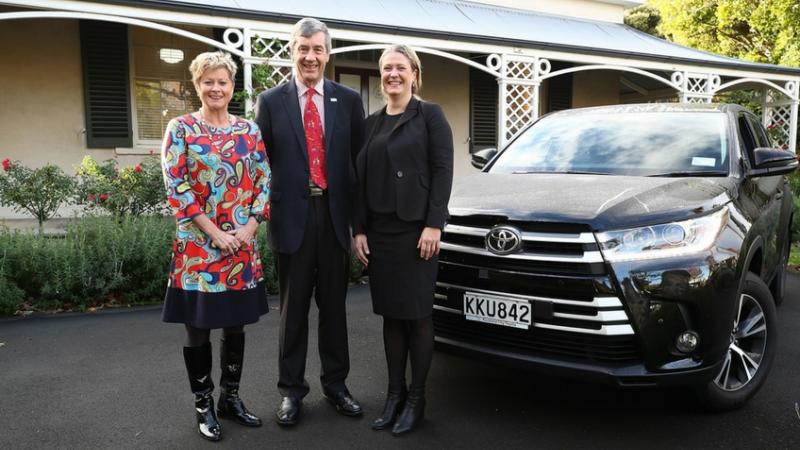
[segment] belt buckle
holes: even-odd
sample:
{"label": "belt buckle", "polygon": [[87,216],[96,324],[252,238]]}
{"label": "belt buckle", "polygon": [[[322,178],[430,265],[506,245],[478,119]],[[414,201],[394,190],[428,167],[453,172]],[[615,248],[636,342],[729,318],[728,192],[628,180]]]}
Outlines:
{"label": "belt buckle", "polygon": [[324,190],[321,188],[317,186],[310,186],[309,189],[309,196],[312,197],[316,197],[321,196],[324,194]]}

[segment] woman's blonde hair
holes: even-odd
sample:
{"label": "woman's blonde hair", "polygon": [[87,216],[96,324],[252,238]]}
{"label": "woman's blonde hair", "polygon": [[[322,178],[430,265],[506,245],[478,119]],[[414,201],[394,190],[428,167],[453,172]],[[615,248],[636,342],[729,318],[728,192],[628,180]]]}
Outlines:
{"label": "woman's blonde hair", "polygon": [[[422,76],[421,63],[419,58],[415,51],[406,45],[398,45],[391,45],[384,50],[379,60],[379,70],[382,69],[384,57],[390,53],[398,53],[404,55],[409,60],[412,71],[417,72],[412,83],[412,95],[417,96],[422,86]],[[381,83],[381,88],[383,91],[383,87]]]}
{"label": "woman's blonde hair", "polygon": [[209,70],[215,70],[220,68],[224,68],[229,72],[231,81],[234,81],[237,70],[236,64],[228,53],[220,51],[205,52],[198,55],[190,64],[189,69],[192,76],[192,83],[196,86],[204,73]]}

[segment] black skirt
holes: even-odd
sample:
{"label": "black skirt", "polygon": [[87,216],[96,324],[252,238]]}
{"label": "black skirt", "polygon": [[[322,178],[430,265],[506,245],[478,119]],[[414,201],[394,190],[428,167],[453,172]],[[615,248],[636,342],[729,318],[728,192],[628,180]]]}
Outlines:
{"label": "black skirt", "polygon": [[165,297],[162,318],[163,322],[176,323],[181,323],[202,329],[213,329],[250,324],[258,321],[260,317],[268,312],[265,282],[261,281],[255,288],[212,293],[172,288],[168,288]]}
{"label": "black skirt", "polygon": [[370,288],[374,312],[387,318],[405,320],[417,320],[430,316],[432,312],[434,291],[438,270],[438,257],[434,256],[427,261],[420,258],[417,244],[423,228],[421,224],[397,233],[397,226],[390,233],[378,231],[369,226],[367,233],[368,245],[370,252],[368,269]]}

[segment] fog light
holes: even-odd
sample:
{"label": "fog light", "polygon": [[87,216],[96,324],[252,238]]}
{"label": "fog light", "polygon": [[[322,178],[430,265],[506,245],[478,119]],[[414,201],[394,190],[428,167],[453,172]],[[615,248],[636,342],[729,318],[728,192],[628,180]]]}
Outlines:
{"label": "fog light", "polygon": [[694,331],[689,330],[680,334],[677,338],[675,343],[678,350],[683,353],[690,353],[694,351],[697,347],[699,342],[699,337],[698,333]]}

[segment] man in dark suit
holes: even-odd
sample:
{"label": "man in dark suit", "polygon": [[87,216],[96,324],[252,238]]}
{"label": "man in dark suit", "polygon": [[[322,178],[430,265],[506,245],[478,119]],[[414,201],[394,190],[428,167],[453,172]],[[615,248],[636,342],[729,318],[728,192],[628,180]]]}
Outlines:
{"label": "man in dark suit", "polygon": [[276,253],[281,312],[278,386],[283,398],[276,415],[279,425],[292,425],[297,422],[303,398],[310,390],[305,375],[308,335],[308,315],[312,292],[319,310],[319,350],[322,368],[321,379],[324,396],[344,415],[359,416],[363,411],[346,388],[345,381],[349,371],[349,360],[345,304],[350,245],[349,218],[354,185],[352,157],[359,149],[364,113],[361,97],[353,90],[324,78],[324,68],[330,57],[331,39],[326,25],[315,19],[306,18],[298,21],[293,30],[290,45],[295,66],[295,78],[259,95],[256,118],[265,143],[272,171],[270,241]]}

